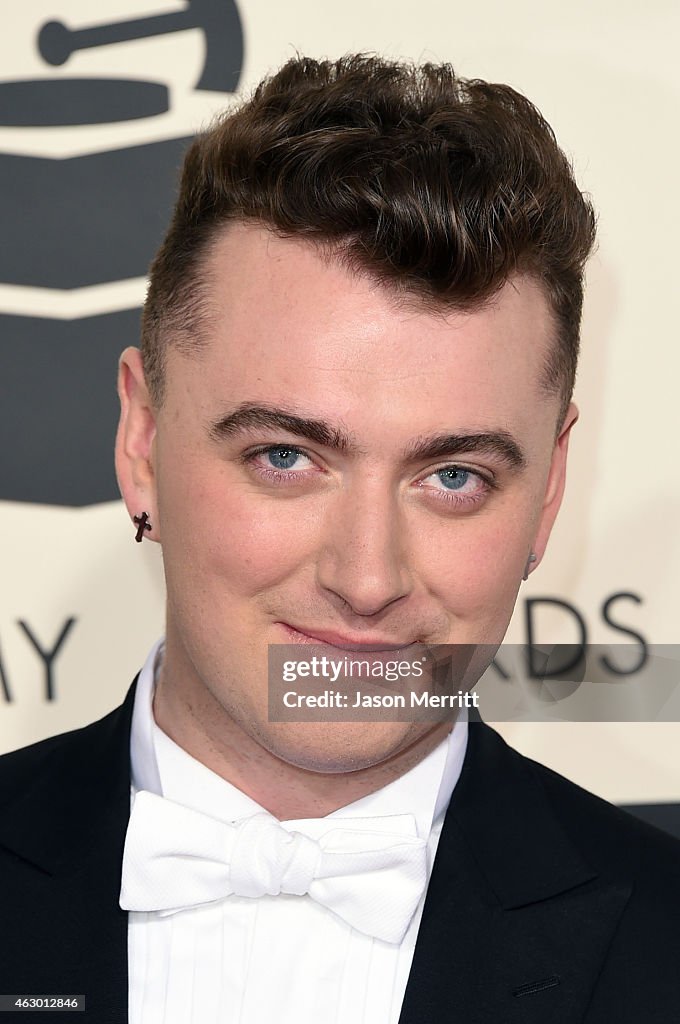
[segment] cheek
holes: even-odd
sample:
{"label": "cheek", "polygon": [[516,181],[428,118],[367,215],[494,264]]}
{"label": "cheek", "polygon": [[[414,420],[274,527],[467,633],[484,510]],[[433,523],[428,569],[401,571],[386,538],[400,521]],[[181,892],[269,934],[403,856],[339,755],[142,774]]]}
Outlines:
{"label": "cheek", "polygon": [[286,578],[305,556],[309,531],[301,528],[300,515],[294,504],[273,500],[256,500],[248,488],[229,486],[212,467],[208,473],[194,465],[185,472],[168,474],[158,488],[162,543],[166,567],[170,566],[175,577],[180,571],[185,582],[193,579],[202,590],[212,591],[211,580],[220,593],[254,594]]}
{"label": "cheek", "polygon": [[490,643],[496,635],[501,638],[510,619],[518,591],[529,545],[527,517],[518,516],[516,522],[511,518],[482,515],[458,524],[451,523],[431,536],[421,534],[419,548],[419,562],[425,568],[424,576],[429,591],[449,613],[452,626],[459,629],[464,622],[470,630],[466,642],[477,642],[477,635]]}

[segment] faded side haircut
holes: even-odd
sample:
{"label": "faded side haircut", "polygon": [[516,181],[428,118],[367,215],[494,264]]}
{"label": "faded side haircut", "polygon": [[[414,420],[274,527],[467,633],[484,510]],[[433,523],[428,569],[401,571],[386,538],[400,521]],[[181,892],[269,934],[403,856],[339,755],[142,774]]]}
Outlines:
{"label": "faded side haircut", "polygon": [[298,56],[261,82],[250,97],[225,113],[192,143],[186,155],[177,202],[168,233],[152,265],[142,324],[142,351],[146,378],[154,403],[163,402],[165,348],[173,343],[188,352],[205,338],[207,300],[206,258],[220,229],[232,221],[255,222],[284,237],[301,237],[316,245],[324,258],[337,259],[357,273],[369,275],[401,296],[436,311],[475,310],[491,299],[513,273],[528,274],[542,285],[553,317],[554,338],[544,370],[544,387],[560,396],[562,413],[570,401],[576,372],[583,296],[583,270],[595,239],[595,216],[547,122],[529,100],[509,86],[458,77],[450,64],[411,64],[360,54],[320,61]]}

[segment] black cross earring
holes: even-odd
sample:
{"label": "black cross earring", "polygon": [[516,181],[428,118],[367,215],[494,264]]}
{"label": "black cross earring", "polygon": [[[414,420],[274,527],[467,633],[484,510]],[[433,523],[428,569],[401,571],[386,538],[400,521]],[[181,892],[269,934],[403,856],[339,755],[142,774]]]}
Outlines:
{"label": "black cross earring", "polygon": [[139,516],[134,516],[133,521],[138,527],[135,539],[138,543],[142,541],[145,531],[151,531],[152,525],[149,521],[148,513],[144,512]]}

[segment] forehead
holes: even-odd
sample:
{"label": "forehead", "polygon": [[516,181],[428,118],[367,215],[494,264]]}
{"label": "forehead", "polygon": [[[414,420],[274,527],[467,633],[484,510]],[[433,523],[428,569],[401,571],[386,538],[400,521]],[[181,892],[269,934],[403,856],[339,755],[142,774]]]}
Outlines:
{"label": "forehead", "polygon": [[[488,305],[474,312],[435,312],[412,301],[404,302],[394,292],[365,275],[356,275],[337,260],[322,258],[316,247],[301,239],[282,239],[262,227],[237,223],[228,227],[216,240],[205,263],[202,287],[207,315],[204,343],[195,355],[181,357],[183,390],[207,408],[214,402],[304,400],[305,409],[361,418],[380,407],[387,423],[411,418],[414,406],[437,417],[462,415],[467,421],[492,416],[502,425],[503,420],[532,415],[530,406],[545,405],[552,429],[558,400],[545,392],[541,380],[553,331],[549,308],[541,288],[530,278],[518,278],[507,283]],[[168,362],[169,391],[172,387],[172,357]]]}

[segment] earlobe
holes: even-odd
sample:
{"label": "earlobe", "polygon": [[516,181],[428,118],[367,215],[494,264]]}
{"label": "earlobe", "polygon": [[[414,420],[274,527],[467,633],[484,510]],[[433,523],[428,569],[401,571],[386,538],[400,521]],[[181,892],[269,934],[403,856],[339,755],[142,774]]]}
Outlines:
{"label": "earlobe", "polygon": [[144,512],[153,524],[153,531],[144,535],[154,540],[160,540],[156,496],[153,444],[156,432],[156,416],[145,381],[141,356],[139,349],[127,348],[120,357],[118,376],[118,392],[121,410],[116,440],[115,462],[118,483],[132,522]]}

